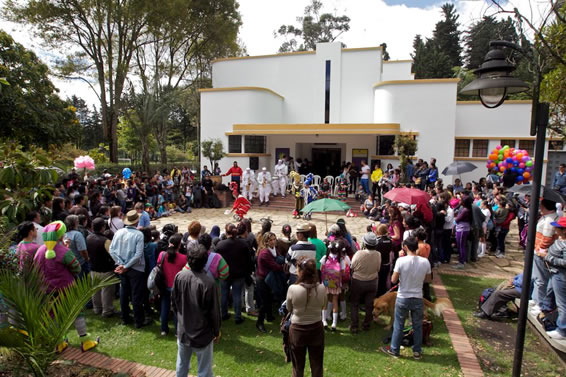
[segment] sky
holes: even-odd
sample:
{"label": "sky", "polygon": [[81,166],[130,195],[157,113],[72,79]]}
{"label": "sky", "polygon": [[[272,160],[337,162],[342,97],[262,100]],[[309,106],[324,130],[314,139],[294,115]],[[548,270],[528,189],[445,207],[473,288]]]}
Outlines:
{"label": "sky", "polygon": [[[323,0],[322,11],[350,17],[350,30],[337,39],[352,48],[377,46],[385,42],[392,60],[410,59],[414,36],[419,34],[425,38],[430,38],[435,25],[441,18],[441,5],[447,2],[454,3],[460,16],[461,30],[466,29],[485,15],[494,15],[497,11],[490,0]],[[238,0],[243,24],[240,30],[239,38],[245,46],[249,55],[260,55],[276,53],[283,40],[274,38],[274,31],[284,24],[298,25],[296,18],[303,15],[305,6],[309,4],[311,0]],[[31,32],[23,26],[0,20],[0,27],[12,35],[16,41],[36,52],[45,63],[52,64],[62,53],[43,48],[40,40],[33,39]],[[535,21],[540,18],[541,9],[547,6],[548,0],[502,0],[506,9],[518,8],[522,14]],[[83,83],[75,81],[70,82],[53,79],[55,85],[60,88],[63,97],[77,94],[91,104],[97,103],[96,95]],[[1,6],[6,0],[0,0]]]}

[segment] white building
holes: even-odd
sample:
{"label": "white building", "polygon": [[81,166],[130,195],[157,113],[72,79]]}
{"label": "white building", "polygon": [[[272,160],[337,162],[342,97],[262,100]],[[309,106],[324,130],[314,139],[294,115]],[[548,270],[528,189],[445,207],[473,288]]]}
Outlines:
{"label": "white building", "polygon": [[[457,101],[457,79],[439,79],[415,80],[411,70],[412,60],[383,61],[381,48],[342,48],[340,43],[320,43],[314,51],[219,59],[213,63],[213,89],[201,89],[201,139],[221,138],[228,156],[219,161],[222,171],[226,171],[236,160],[242,168],[267,166],[270,171],[282,153],[311,161],[316,170],[332,168],[336,172],[341,162],[365,159],[369,162],[379,160],[384,168],[390,162],[396,167],[399,163],[393,147],[395,136],[401,134],[414,134],[418,142],[417,156],[427,161],[434,156],[440,171],[454,160],[470,161],[479,167],[474,172],[462,175],[463,182],[477,180],[487,173],[486,164],[489,153],[497,144],[515,146],[533,153],[535,137],[529,136],[531,101],[507,101],[498,109],[486,109],[477,101]],[[447,182],[453,177],[440,176]],[[201,159],[203,165],[207,164],[206,159]]]}

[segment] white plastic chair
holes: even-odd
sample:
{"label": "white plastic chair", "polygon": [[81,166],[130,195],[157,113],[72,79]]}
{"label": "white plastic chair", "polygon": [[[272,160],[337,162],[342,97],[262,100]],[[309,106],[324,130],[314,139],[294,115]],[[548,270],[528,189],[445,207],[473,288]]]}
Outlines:
{"label": "white plastic chair", "polygon": [[303,174],[301,174],[300,177],[300,181],[303,186],[306,178],[307,177]]}
{"label": "white plastic chair", "polygon": [[339,186],[340,180],[340,176],[336,176],[334,180],[334,185],[333,196],[337,197],[337,193]]}
{"label": "white plastic chair", "polygon": [[311,186],[316,188],[317,192],[320,188],[321,178],[319,175],[314,175],[313,178]]}
{"label": "white plastic chair", "polygon": [[334,179],[334,177],[329,175],[324,178],[329,184],[332,190],[333,187]]}

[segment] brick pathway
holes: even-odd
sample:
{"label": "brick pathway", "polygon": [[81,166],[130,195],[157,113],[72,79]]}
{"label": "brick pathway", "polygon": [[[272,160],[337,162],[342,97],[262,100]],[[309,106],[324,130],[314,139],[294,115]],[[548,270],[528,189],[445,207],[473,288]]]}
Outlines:
{"label": "brick pathway", "polygon": [[98,368],[110,370],[116,373],[128,373],[134,377],[175,377],[175,371],[151,366],[147,366],[137,363],[121,359],[114,358],[95,352],[82,352],[79,348],[69,347],[62,353],[62,358],[69,360],[75,361],[82,364]]}
{"label": "brick pathway", "polygon": [[[443,312],[443,317],[451,339],[454,349],[456,353],[464,376],[467,377],[479,377],[484,375],[480,365],[458,316],[453,307],[452,306]],[[436,273],[433,278],[432,286],[436,297],[450,299],[446,289],[441,279],[440,274]]]}

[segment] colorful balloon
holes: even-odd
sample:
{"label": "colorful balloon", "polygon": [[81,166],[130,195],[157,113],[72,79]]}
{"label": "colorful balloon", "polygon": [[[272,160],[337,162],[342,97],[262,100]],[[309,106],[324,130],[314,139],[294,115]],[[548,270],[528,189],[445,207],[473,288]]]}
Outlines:
{"label": "colorful balloon", "polygon": [[523,174],[523,178],[528,179],[532,176],[531,175],[529,172],[524,172]]}
{"label": "colorful balloon", "polygon": [[528,167],[531,167],[533,165],[533,161],[531,160],[528,161],[524,164]]}
{"label": "colorful balloon", "polygon": [[129,179],[131,177],[131,173],[132,173],[130,168],[124,168],[122,172],[124,180],[125,179]]}

